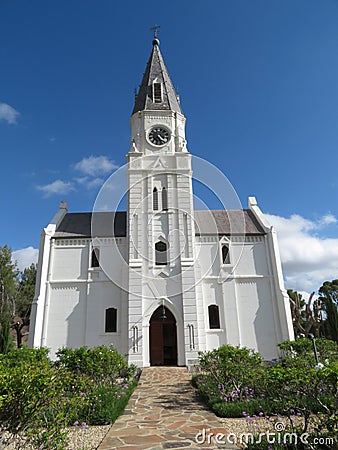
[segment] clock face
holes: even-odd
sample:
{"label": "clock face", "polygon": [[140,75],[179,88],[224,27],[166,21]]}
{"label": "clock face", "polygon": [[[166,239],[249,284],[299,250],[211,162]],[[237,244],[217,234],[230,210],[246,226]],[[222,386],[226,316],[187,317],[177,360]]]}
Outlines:
{"label": "clock face", "polygon": [[150,142],[154,145],[159,146],[161,146],[167,143],[170,139],[170,133],[167,129],[160,127],[153,127],[149,133],[148,138]]}

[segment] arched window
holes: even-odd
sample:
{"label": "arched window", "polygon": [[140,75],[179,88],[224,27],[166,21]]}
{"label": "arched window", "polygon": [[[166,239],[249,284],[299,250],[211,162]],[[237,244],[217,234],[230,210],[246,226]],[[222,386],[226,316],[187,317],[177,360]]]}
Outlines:
{"label": "arched window", "polygon": [[100,250],[97,248],[93,248],[91,255],[91,267],[100,267],[99,261],[100,257]]}
{"label": "arched window", "polygon": [[223,264],[230,264],[230,260],[229,247],[228,245],[222,245],[222,260]]}
{"label": "arched window", "polygon": [[168,210],[168,198],[167,191],[165,187],[163,187],[162,190],[162,210]]}
{"label": "arched window", "polygon": [[153,210],[158,210],[158,191],[156,187],[154,187],[153,192]]}
{"label": "arched window", "polygon": [[218,305],[213,304],[215,305],[210,305],[208,306],[209,324],[209,328],[212,329],[219,329],[220,327],[219,309]]}
{"label": "arched window", "polygon": [[117,309],[112,307],[113,308],[107,308],[105,311],[105,332],[116,332],[117,330]]}
{"label": "arched window", "polygon": [[162,241],[158,241],[155,245],[155,265],[166,265],[168,264],[167,259],[167,245],[166,243]]}

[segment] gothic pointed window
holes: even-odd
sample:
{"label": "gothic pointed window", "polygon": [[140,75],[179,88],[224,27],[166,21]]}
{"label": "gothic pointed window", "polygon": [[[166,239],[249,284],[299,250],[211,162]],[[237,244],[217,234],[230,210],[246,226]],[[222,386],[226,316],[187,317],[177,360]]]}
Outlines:
{"label": "gothic pointed window", "polygon": [[158,241],[155,245],[155,265],[166,265],[168,264],[167,259],[168,247],[166,243],[162,241]]}
{"label": "gothic pointed window", "polygon": [[166,211],[167,209],[168,211],[168,196],[167,191],[165,187],[163,187],[162,190],[162,210]]}
{"label": "gothic pointed window", "polygon": [[158,210],[158,191],[156,187],[154,187],[153,192],[153,210]]}
{"label": "gothic pointed window", "polygon": [[225,264],[230,264],[230,260],[229,247],[228,245],[222,245],[222,263]]}
{"label": "gothic pointed window", "polygon": [[97,248],[93,248],[91,255],[91,268],[100,267],[100,262],[99,264],[100,256],[100,250]]}
{"label": "gothic pointed window", "polygon": [[219,329],[220,327],[219,309],[218,305],[217,305],[213,304],[215,305],[210,305],[208,306],[209,326],[210,329]]}
{"label": "gothic pointed window", "polygon": [[105,311],[105,332],[116,332],[117,330],[117,309],[112,307],[113,308],[107,308]]}
{"label": "gothic pointed window", "polygon": [[154,82],[153,85],[153,102],[156,103],[161,103],[162,101],[162,83]]}

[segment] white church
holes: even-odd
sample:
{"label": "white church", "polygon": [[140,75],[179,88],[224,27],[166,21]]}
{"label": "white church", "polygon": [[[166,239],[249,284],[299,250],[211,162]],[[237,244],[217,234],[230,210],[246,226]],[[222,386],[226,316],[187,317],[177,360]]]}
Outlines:
{"label": "white church", "polygon": [[[285,290],[276,235],[259,208],[254,197],[249,197],[248,208],[213,210],[194,208],[192,160],[185,137],[185,118],[159,48],[159,40],[154,37],[152,51],[135,102],[131,118],[131,140],[124,177],[120,183],[112,175],[112,183],[122,184],[127,197],[127,211],[109,210],[79,213],[68,212],[66,202],[61,202],[59,211],[41,234],[36,291],[32,307],[29,346],[50,348],[52,358],[60,347],[112,345],[132,363],[140,367],[155,365],[194,366],[198,358],[198,352],[213,349],[225,344],[248,347],[258,351],[267,361],[278,356],[278,343],[294,337],[288,297]],[[105,193],[109,200],[109,185]]]}

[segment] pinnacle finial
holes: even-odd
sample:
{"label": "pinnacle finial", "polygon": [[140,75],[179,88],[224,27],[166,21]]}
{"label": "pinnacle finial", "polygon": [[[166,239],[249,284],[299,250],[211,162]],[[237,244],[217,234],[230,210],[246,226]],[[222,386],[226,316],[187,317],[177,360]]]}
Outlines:
{"label": "pinnacle finial", "polygon": [[153,40],[152,42],[153,46],[158,45],[159,45],[160,42],[158,38],[158,31],[160,27],[159,25],[155,25],[149,29],[152,31],[153,31]]}

